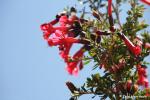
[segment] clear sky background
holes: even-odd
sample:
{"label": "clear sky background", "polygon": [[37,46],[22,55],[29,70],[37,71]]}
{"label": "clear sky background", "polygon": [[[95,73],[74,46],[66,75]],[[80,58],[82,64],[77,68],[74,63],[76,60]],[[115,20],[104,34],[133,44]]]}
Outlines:
{"label": "clear sky background", "polygon": [[[42,37],[42,33],[40,29],[40,25],[45,22],[52,20],[58,12],[62,11],[62,9],[68,5],[71,6],[77,4],[76,0],[0,0],[0,100],[68,100],[70,96],[70,92],[65,85],[65,82],[69,80],[73,82],[80,87],[83,83],[90,74],[100,70],[90,71],[92,67],[85,67],[80,73],[78,77],[69,76],[65,69],[65,63],[61,59],[58,54],[58,49],[55,47],[50,49],[45,42]],[[82,100],[91,100],[91,96],[84,96],[79,99]],[[148,19],[150,12],[150,10],[147,10],[146,17],[148,22],[150,23]],[[76,48],[73,49],[76,50]],[[124,16],[126,15],[121,15]]]}

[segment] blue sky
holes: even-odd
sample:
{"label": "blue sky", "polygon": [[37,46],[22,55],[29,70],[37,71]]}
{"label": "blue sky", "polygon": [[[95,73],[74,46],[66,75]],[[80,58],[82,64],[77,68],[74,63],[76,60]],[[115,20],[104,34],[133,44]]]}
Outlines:
{"label": "blue sky", "polygon": [[[75,0],[1,0],[0,3],[0,52],[0,100],[67,100],[70,96],[70,91],[65,87],[65,82],[69,80],[74,82],[75,84],[80,85],[85,81],[86,77],[92,73],[91,68],[87,67],[82,71],[80,73],[79,77],[69,76],[65,69],[65,63],[61,59],[58,54],[58,49],[54,47],[55,48],[49,48],[45,42],[42,37],[42,33],[40,29],[40,25],[45,22],[51,21],[58,12],[62,11],[63,8],[68,5],[71,6],[76,4]],[[90,96],[84,96],[79,99],[82,100],[91,100]],[[146,15],[149,16],[148,13],[150,10],[148,10]],[[99,70],[95,70],[95,72]]]}

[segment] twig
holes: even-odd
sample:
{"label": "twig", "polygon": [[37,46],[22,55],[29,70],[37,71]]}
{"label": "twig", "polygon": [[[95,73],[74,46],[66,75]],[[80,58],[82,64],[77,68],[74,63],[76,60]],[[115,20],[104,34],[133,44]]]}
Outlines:
{"label": "twig", "polygon": [[116,17],[118,21],[118,23],[120,27],[120,29],[122,29],[122,25],[121,24],[119,14],[118,6],[117,2],[115,7],[113,3],[112,6],[116,15]]}

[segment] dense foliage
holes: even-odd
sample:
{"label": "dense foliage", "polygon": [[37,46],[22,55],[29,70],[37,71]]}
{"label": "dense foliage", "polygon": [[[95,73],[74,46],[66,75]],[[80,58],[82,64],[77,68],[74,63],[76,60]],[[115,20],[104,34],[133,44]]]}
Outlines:
{"label": "dense foliage", "polygon": [[[99,72],[93,75],[87,79],[83,86],[78,88],[71,82],[66,82],[66,84],[70,90],[72,94],[71,100],[75,100],[82,95],[89,94],[94,94],[93,98],[96,96],[100,96],[101,99],[109,98],[113,100],[117,100],[125,98],[127,96],[149,96],[149,85],[147,77],[147,65],[150,64],[143,59],[150,54],[150,34],[146,30],[148,26],[144,21],[143,16],[145,9],[141,2],[137,0],[114,0],[112,3],[112,0],[77,0],[88,8],[88,12],[84,7],[83,11],[79,11],[74,7],[72,7],[59,14],[57,14],[55,19],[51,22],[42,24],[41,27],[43,34],[44,39],[46,40],[49,46],[58,46],[60,52],[59,53],[62,58],[67,65],[66,69],[70,75],[78,75],[79,71],[84,68],[84,66],[92,61],[94,62],[93,69],[99,68],[99,70],[103,70],[103,76]],[[127,17],[125,23],[121,23],[120,17],[121,7],[124,2],[130,8],[127,12]],[[71,57],[69,52],[73,44],[80,44],[83,46]],[[150,4],[150,0],[140,0],[146,4]]]}

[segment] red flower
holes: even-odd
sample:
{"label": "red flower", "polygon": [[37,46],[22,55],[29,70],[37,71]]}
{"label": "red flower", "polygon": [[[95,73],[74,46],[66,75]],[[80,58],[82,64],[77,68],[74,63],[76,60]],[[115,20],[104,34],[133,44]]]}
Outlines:
{"label": "red flower", "polygon": [[66,26],[68,23],[68,18],[65,14],[64,16],[61,16],[59,20],[60,26]]}
{"label": "red flower", "polygon": [[149,83],[147,77],[146,68],[141,66],[140,63],[138,66],[137,64],[138,77],[137,83],[140,85],[142,85],[146,87],[150,86],[149,85]]}
{"label": "red flower", "polygon": [[53,46],[62,45],[69,43],[71,44],[74,43],[78,43],[79,41],[79,40],[71,37],[68,37],[64,38],[54,38],[48,39],[48,42],[49,46]]}
{"label": "red flower", "polygon": [[66,68],[69,74],[77,76],[80,68],[81,70],[83,66],[83,64],[81,59],[83,56],[83,52],[84,54],[83,48],[82,48],[74,54],[73,59],[75,61],[69,62],[67,62],[67,67]]}
{"label": "red flower", "polygon": [[79,69],[77,66],[79,62],[71,62],[67,64],[66,70],[67,70],[69,74],[76,76],[78,75]]}
{"label": "red flower", "polygon": [[137,81],[138,84],[140,85],[144,85],[145,81],[146,78],[142,75],[140,76],[139,77]]}
{"label": "red flower", "polygon": [[58,39],[48,39],[48,41],[47,41],[49,46],[53,46],[60,45],[62,44],[60,40]]}
{"label": "red flower", "polygon": [[122,33],[123,34],[119,33],[118,35],[119,35],[121,39],[123,39],[126,45],[132,53],[136,56],[140,55],[141,53],[141,48],[138,46],[134,46],[134,44]]}
{"label": "red flower", "polygon": [[51,34],[55,32],[55,30],[51,24],[48,24],[46,23],[41,25],[41,30],[43,30],[44,34],[43,35],[44,39],[48,39],[48,38]]}
{"label": "red flower", "polygon": [[150,0],[142,0],[140,1],[146,4],[150,5]]}
{"label": "red flower", "polygon": [[112,16],[112,0],[108,0],[108,15],[111,16]]}
{"label": "red flower", "polygon": [[54,27],[55,30],[57,30],[61,31],[66,34],[67,34],[69,27],[63,26],[59,26],[61,27]]}
{"label": "red flower", "polygon": [[136,56],[141,54],[141,48],[138,46],[134,47],[131,49],[131,51],[135,56],[136,54]]}
{"label": "red flower", "polygon": [[140,67],[138,69],[138,75],[142,75],[146,76],[146,68]]}
{"label": "red flower", "polygon": [[63,16],[61,16],[59,20],[60,26],[73,25],[74,21],[79,21],[79,18],[75,15],[74,15],[69,18],[65,15]]}
{"label": "red flower", "polygon": [[61,31],[57,30],[56,29],[55,34],[52,35],[47,41],[49,45],[50,46],[54,46],[62,44],[60,40],[62,37],[63,39],[63,35]]}
{"label": "red flower", "polygon": [[72,46],[72,44],[65,44],[65,46],[64,46],[62,51],[61,49],[60,56],[65,60],[63,61],[68,62],[69,58],[70,58],[69,55],[70,50]]}
{"label": "red flower", "polygon": [[148,79],[142,75],[138,77],[140,78],[137,80],[137,83],[140,85],[144,85],[142,86],[148,87],[149,85]]}
{"label": "red flower", "polygon": [[[51,22],[48,24],[46,23],[41,25],[41,30],[43,30],[43,32],[44,34],[43,34],[44,39],[46,39],[47,40],[52,33],[55,33],[55,35],[58,34],[58,31],[61,31],[61,34],[67,34],[68,33],[68,29],[69,29],[68,27],[65,26],[60,26],[60,27],[54,27],[51,25],[54,24],[55,22],[52,22],[52,24],[51,24]],[[60,32],[59,32],[60,33]]]}
{"label": "red flower", "polygon": [[[77,61],[67,63],[67,65],[66,69],[69,74],[76,76],[78,75],[80,69],[81,70],[83,66],[83,65],[81,60]],[[81,66],[82,66],[82,67],[81,68]]]}

